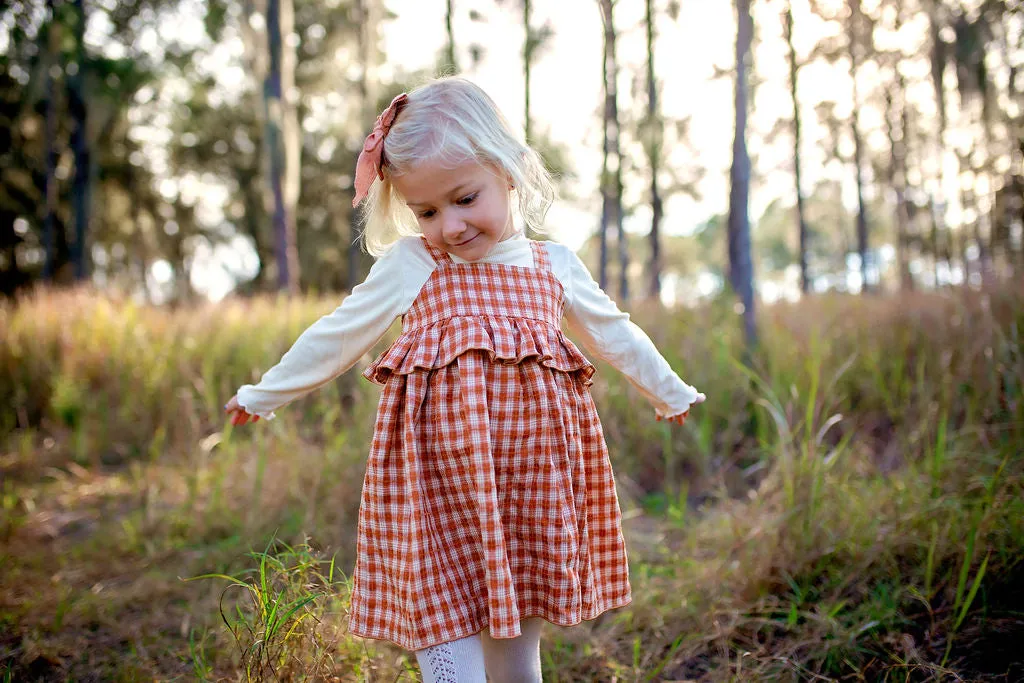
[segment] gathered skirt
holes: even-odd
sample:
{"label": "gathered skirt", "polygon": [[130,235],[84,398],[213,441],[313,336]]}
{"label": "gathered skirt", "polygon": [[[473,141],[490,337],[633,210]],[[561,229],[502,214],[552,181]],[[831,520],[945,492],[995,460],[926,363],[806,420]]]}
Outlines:
{"label": "gathered skirt", "polygon": [[589,391],[591,369],[565,372],[531,356],[514,362],[498,359],[488,350],[470,349],[442,367],[419,368],[386,377],[362,491],[349,629],[354,635],[390,641],[410,651],[468,636],[488,628],[493,638],[512,638],[520,635],[519,620],[536,616],[561,626],[574,625],[631,601],[619,503],[599,417]]}

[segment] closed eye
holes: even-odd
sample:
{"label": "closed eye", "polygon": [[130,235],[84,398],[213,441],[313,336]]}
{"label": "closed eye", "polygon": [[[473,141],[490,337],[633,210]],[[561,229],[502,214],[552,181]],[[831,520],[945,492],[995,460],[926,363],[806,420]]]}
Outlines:
{"label": "closed eye", "polygon": [[432,209],[428,209],[428,210],[417,213],[420,218],[427,219],[431,218],[436,212]]}
{"label": "closed eye", "polygon": [[457,204],[464,206],[472,204],[478,196],[479,193],[474,193],[458,200]]}

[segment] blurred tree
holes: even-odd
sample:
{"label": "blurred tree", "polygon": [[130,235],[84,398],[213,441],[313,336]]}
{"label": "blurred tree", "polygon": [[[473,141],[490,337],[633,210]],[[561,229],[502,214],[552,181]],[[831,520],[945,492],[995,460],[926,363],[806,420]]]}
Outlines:
{"label": "blurred tree", "polygon": [[1024,150],[1021,145],[1024,138],[1024,99],[1018,84],[1019,66],[1015,58],[1024,48],[1024,32],[1016,29],[1016,23],[1021,17],[1023,8],[1015,6],[1012,10],[1004,5],[999,13],[999,20],[992,23],[996,38],[997,51],[1006,74],[1005,106],[1002,110],[1005,140],[997,142],[1008,159],[1005,170],[997,180],[994,189],[992,220],[993,233],[991,238],[993,255],[1000,254],[1006,274],[1019,278],[1024,271],[1024,221],[1020,217],[1020,212],[1024,205],[1024,196],[1021,191],[1024,172]]}
{"label": "blurred tree", "polygon": [[989,283],[993,276],[993,265],[991,243],[993,231],[989,206],[996,173],[995,163],[1002,150],[997,149],[994,130],[999,109],[996,89],[989,66],[996,63],[996,34],[1002,29],[1003,15],[1009,11],[1005,2],[990,0],[981,4],[976,13],[968,14],[967,8],[961,7],[954,20],[954,45],[953,56],[956,69],[960,109],[966,119],[963,125],[981,129],[982,139],[974,141],[971,149],[961,151],[963,202],[973,220],[970,235],[974,240],[981,280]]}
{"label": "blurred tree", "polygon": [[70,20],[74,44],[74,61],[68,65],[68,107],[73,123],[70,142],[74,153],[74,179],[72,189],[72,200],[75,229],[71,252],[71,258],[74,264],[75,280],[82,281],[87,277],[87,247],[88,225],[92,214],[90,198],[94,169],[93,156],[88,134],[88,113],[86,92],[84,88],[86,59],[85,32],[87,17],[83,0],[73,0]]}
{"label": "blurred tree", "polygon": [[839,35],[819,41],[814,51],[815,56],[824,56],[832,65],[841,60],[848,61],[850,68],[852,107],[848,124],[853,144],[853,165],[858,209],[856,220],[856,249],[860,262],[861,290],[866,293],[871,290],[869,254],[869,226],[865,196],[864,164],[867,152],[861,125],[862,108],[864,99],[861,92],[862,66],[876,55],[873,38],[874,26],[872,20],[863,10],[860,0],[846,0],[841,8],[815,0],[811,0],[811,7],[824,21],[841,24]]}
{"label": "blurred tree", "polygon": [[[362,107],[361,116],[363,128],[367,133],[371,130],[377,115],[376,106],[379,88],[376,80],[372,75],[379,60],[378,38],[379,8],[377,0],[356,0],[354,5],[358,47],[358,57],[360,65],[358,83],[359,96]],[[361,281],[360,254],[362,253],[356,216],[353,212],[349,225],[347,252],[346,288],[349,292]],[[449,13],[451,10],[451,2],[449,2]]]}
{"label": "blurred tree", "polygon": [[653,7],[653,0],[646,0],[645,22],[647,55],[647,88],[648,102],[647,113],[643,125],[643,140],[648,159],[650,178],[650,192],[652,215],[649,237],[650,249],[647,295],[651,299],[660,300],[662,263],[661,262],[660,227],[663,214],[663,208],[658,179],[663,140],[663,122],[660,117],[658,107],[658,88],[654,63],[655,15]]}
{"label": "blurred tree", "polygon": [[729,280],[743,307],[744,331],[748,349],[756,345],[756,330],[753,287],[753,269],[751,257],[750,232],[748,213],[750,174],[750,162],[746,146],[746,133],[748,110],[747,73],[751,56],[750,50],[753,31],[753,21],[750,11],[750,0],[735,0],[737,23],[735,83],[735,129],[730,181],[728,233]]}
{"label": "blurred tree", "polygon": [[[127,137],[126,117],[139,90],[152,79],[154,58],[138,49],[138,34],[146,28],[142,16],[153,16],[166,5],[155,0],[130,7],[89,6],[107,18],[108,34],[104,39],[111,52],[119,51],[125,56],[111,59],[86,48],[81,35],[85,5],[78,2],[21,2],[0,8],[0,26],[6,40],[6,50],[0,57],[0,95],[5,143],[0,149],[0,236],[5,255],[0,260],[0,291],[8,295],[42,277],[47,266],[46,243],[51,242],[50,268],[57,284],[68,284],[89,274],[89,258],[97,252],[105,261],[95,279],[102,283],[107,271],[135,258],[135,246],[124,225],[113,219],[111,205],[101,193],[102,201],[94,201],[91,185],[138,150],[139,143]],[[189,59],[191,54],[173,41],[165,47],[166,61]],[[51,184],[48,192],[46,166],[52,164]],[[61,38],[51,47],[50,38]],[[69,239],[67,229],[76,226]]]}
{"label": "blurred tree", "polygon": [[[709,271],[720,277],[721,270],[714,261],[706,262],[703,254],[712,253],[717,246],[724,251],[724,230],[717,230],[717,224],[709,226],[705,224],[698,227],[694,233],[689,235],[662,235],[662,249],[665,265],[664,275],[677,277],[682,280],[692,281],[704,271]],[[598,233],[594,232],[584,242],[576,253],[591,272],[597,272],[600,256],[600,238]],[[642,251],[647,245],[648,238],[647,234],[627,233],[629,247],[632,252]],[[647,279],[646,273],[642,272],[632,274],[630,286],[642,289]]]}
{"label": "blurred tree", "polygon": [[[295,33],[299,58],[295,70],[296,110],[300,119],[302,199],[296,206],[297,249],[301,271],[300,288],[309,291],[338,291],[351,288],[363,278],[372,260],[360,249],[358,213],[351,208],[352,178],[356,156],[376,116],[395,94],[405,89],[405,80],[422,80],[397,70],[391,83],[380,83],[379,27],[393,16],[376,0],[362,0],[328,6],[309,0],[295,4]],[[222,97],[210,75],[198,67],[185,77],[192,85],[192,101],[201,102],[205,118],[181,118],[175,141],[187,134],[202,142],[178,150],[180,159],[194,173],[210,172],[230,187],[231,210],[222,229],[228,238],[235,232],[247,235],[253,242],[260,257],[261,269],[256,280],[242,289],[261,289],[272,285],[274,273],[273,234],[258,195],[252,191],[263,182],[258,153],[264,133],[256,116],[260,94],[249,52],[237,63],[248,75],[231,98]],[[208,30],[216,43],[229,42],[245,29],[242,6],[233,0],[224,2],[216,18],[211,16]]]}
{"label": "blurred tree", "polygon": [[[902,70],[906,57],[902,50],[902,42],[891,64],[894,77],[891,87],[886,90],[886,121],[892,159],[889,181],[895,193],[897,234],[896,243],[900,289],[911,290],[914,284],[910,269],[910,216],[907,197],[908,175],[908,153],[911,136],[910,125],[910,114],[911,106],[908,100],[906,80]],[[902,7],[897,6],[893,14],[895,22],[894,30],[898,35],[905,21],[902,15]]]}
{"label": "blurred tree", "polygon": [[532,21],[532,4],[530,0],[521,0],[523,26],[524,30],[523,59],[524,91],[524,134],[527,144],[534,144],[533,122],[531,108],[531,79],[532,69],[538,58],[540,53],[549,43],[555,34],[550,22],[546,21],[540,28],[534,28]]}
{"label": "blurred tree", "polygon": [[798,77],[800,65],[793,41],[794,24],[791,0],[786,0],[783,16],[783,21],[789,61],[789,86],[793,109],[793,118],[792,122],[793,142],[794,176],[797,213],[796,218],[799,242],[799,253],[800,283],[801,291],[806,295],[810,290],[807,259],[808,243],[808,230],[805,215],[804,198],[801,179],[802,173],[801,143],[802,137],[800,102],[798,95]]}
{"label": "blurred tree", "polygon": [[46,89],[45,144],[44,149],[45,159],[44,220],[44,232],[45,260],[42,275],[44,281],[49,282],[53,280],[59,263],[64,264],[67,260],[67,250],[66,234],[63,224],[57,227],[58,195],[56,171],[58,153],[56,147],[58,119],[58,79],[63,73],[61,62],[61,32],[62,28],[55,0],[47,0],[48,20],[46,27],[46,50],[45,75]]}
{"label": "blurred tree", "polygon": [[862,134],[860,121],[862,100],[860,95],[859,82],[862,64],[873,51],[872,29],[861,6],[861,0],[848,0],[848,38],[846,46],[851,67],[852,99],[853,104],[850,125],[854,143],[854,164],[858,209],[856,226],[857,248],[860,262],[861,280],[861,291],[866,293],[871,290],[872,286],[869,274],[868,235],[868,220],[865,199],[864,163],[865,145]]}
{"label": "blurred tree", "polygon": [[910,120],[920,120],[909,97],[908,81],[905,73],[911,61],[916,58],[913,44],[904,28],[920,11],[920,7],[902,0],[884,0],[876,11],[876,32],[885,32],[890,49],[876,49],[875,57],[879,70],[886,77],[877,92],[883,98],[880,107],[888,144],[884,154],[875,159],[874,178],[884,178],[894,199],[893,206],[885,207],[877,216],[892,214],[895,227],[893,238],[896,254],[897,283],[900,289],[909,290],[915,286],[909,263],[920,258],[915,252],[915,246],[920,242],[912,216],[916,213],[911,207],[910,195],[917,193],[916,189],[910,186],[910,166],[911,144],[914,137]]}
{"label": "blurred tree", "polygon": [[528,145],[532,140],[531,129],[531,121],[532,117],[530,105],[531,87],[531,74],[537,40],[534,34],[531,24],[531,0],[522,0],[524,38],[523,51],[524,97],[524,136]]}
{"label": "blurred tree", "polygon": [[[294,294],[299,291],[299,270],[296,229],[296,206],[300,190],[300,171],[301,145],[293,91],[295,84],[295,46],[291,39],[294,26],[294,9],[291,0],[266,0],[264,11],[266,26],[266,39],[267,60],[256,60],[256,64],[262,67],[263,85],[263,113],[265,130],[265,153],[269,167],[268,176],[270,196],[268,202],[272,207],[279,289]],[[255,18],[252,0],[246,0],[250,18]],[[257,38],[259,31],[255,29],[250,35]],[[250,20],[251,25],[259,26],[259,22]]]}
{"label": "blurred tree", "polygon": [[663,82],[658,76],[654,61],[658,22],[664,17],[676,22],[680,15],[680,4],[674,0],[659,6],[658,0],[652,0],[645,8],[643,23],[647,52],[644,69],[635,71],[631,83],[631,95],[618,110],[622,172],[627,177],[644,176],[647,189],[635,203],[625,202],[622,211],[625,216],[649,206],[651,211],[651,229],[645,234],[646,240],[638,242],[627,237],[628,253],[647,252],[646,268],[632,270],[642,272],[641,277],[629,276],[629,289],[651,299],[660,300],[662,275],[669,263],[664,247],[663,225],[665,204],[675,195],[684,194],[696,200],[700,200],[699,185],[707,170],[698,162],[699,150],[694,149],[690,136],[691,115],[678,118],[666,115],[659,105]]}
{"label": "blurred tree", "polygon": [[439,70],[443,74],[457,74],[459,70],[456,57],[455,42],[453,26],[454,6],[454,0],[446,0],[446,9],[445,20],[447,40],[444,61]]}
{"label": "blurred tree", "polygon": [[623,177],[621,145],[621,129],[618,110],[618,88],[617,83],[619,71],[616,55],[616,31],[614,23],[614,0],[598,0],[604,32],[603,75],[604,104],[603,115],[603,156],[601,182],[602,200],[602,211],[599,232],[601,240],[601,259],[599,273],[599,285],[606,290],[608,283],[607,235],[609,224],[614,221],[616,228],[616,242],[619,259],[619,298],[621,303],[628,301],[629,294],[628,283],[628,242],[623,229]]}
{"label": "blurred tree", "polygon": [[[938,126],[934,153],[936,173],[931,201],[932,213],[932,241],[936,285],[939,281],[940,239],[950,240],[946,219],[945,176],[947,144],[948,112],[945,94],[945,77],[949,52],[949,47],[942,36],[943,28],[948,22],[946,10],[941,0],[927,0],[927,10],[931,40],[929,53],[932,79],[938,116]],[[949,268],[952,261],[952,249],[945,247],[942,256]]]}
{"label": "blurred tree", "polygon": [[[524,86],[524,139],[540,153],[548,169],[559,179],[570,169],[568,156],[562,147],[556,144],[545,131],[534,130],[531,106],[531,85],[533,68],[544,48],[548,46],[555,33],[551,25],[547,20],[541,27],[533,27],[533,8],[531,0],[519,0],[524,34],[522,53],[522,62]],[[499,5],[504,4],[503,0],[498,0]],[[530,232],[529,237],[536,237]]]}

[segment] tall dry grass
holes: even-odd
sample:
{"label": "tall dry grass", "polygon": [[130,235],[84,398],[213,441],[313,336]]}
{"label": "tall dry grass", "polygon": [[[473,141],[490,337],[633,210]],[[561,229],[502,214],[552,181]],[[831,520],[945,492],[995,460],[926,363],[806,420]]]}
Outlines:
{"label": "tall dry grass", "polygon": [[[627,381],[603,366],[594,387],[619,482],[632,570],[634,605],[577,628],[546,630],[545,673],[553,680],[785,680],[824,679],[921,680],[1024,674],[1020,659],[1001,645],[1024,639],[1021,559],[1024,555],[1024,350],[1024,291],[907,294],[893,299],[829,297],[765,309],[761,321],[762,346],[745,366],[737,318],[726,303],[691,311],[636,310],[634,315],[685,379],[709,395],[683,429],[656,422]],[[231,429],[220,408],[238,385],[259,379],[306,326],[338,303],[324,299],[258,299],[180,310],[150,308],[85,292],[44,293],[0,309],[0,425],[3,565],[0,570],[0,666],[17,677],[76,675],[102,680],[181,676],[209,679],[281,679],[412,680],[415,668],[403,652],[346,636],[347,574],[353,563],[355,522],[378,389],[351,373],[279,412],[279,420]]]}

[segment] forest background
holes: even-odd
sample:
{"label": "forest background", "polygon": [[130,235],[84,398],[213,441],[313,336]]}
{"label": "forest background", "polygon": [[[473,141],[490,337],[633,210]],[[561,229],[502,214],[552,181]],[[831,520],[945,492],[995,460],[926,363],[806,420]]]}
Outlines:
{"label": "forest background", "polygon": [[1021,350],[1024,197],[1021,123],[1024,8],[1014,0],[459,1],[289,0],[12,1],[0,8],[0,351],[2,518],[0,522],[0,670],[11,680],[274,677],[386,680],[417,675],[408,655],[343,635],[356,512],[376,392],[351,374],[285,410],[280,421],[239,432],[224,424],[220,407],[238,384],[258,379],[306,325],[333,308],[368,270],[351,204],[352,172],[363,137],[392,96],[438,74],[460,73],[484,86],[559,178],[561,197],[548,216],[549,236],[577,248],[603,287],[649,331],[675,368],[710,398],[681,430],[639,415],[635,390],[604,367],[595,390],[619,481],[636,596],[631,608],[576,629],[552,629],[544,647],[545,672],[555,680],[1017,679],[1023,663],[1009,646],[1022,638],[1024,355]]}

